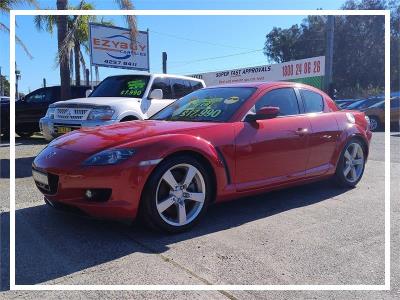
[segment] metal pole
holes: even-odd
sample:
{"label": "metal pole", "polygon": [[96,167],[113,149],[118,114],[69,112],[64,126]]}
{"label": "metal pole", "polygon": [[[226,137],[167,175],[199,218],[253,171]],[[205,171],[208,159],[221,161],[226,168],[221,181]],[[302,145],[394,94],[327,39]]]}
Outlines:
{"label": "metal pole", "polygon": [[163,73],[166,74],[167,72],[167,54],[166,52],[162,52],[162,59]]}
{"label": "metal pole", "polygon": [[18,72],[19,72],[17,69],[17,65],[15,61],[15,69],[16,85],[15,83],[16,90],[16,94],[15,96],[17,101],[19,99],[18,84],[19,76]]}
{"label": "metal pole", "polygon": [[92,91],[94,89],[93,80],[93,68],[91,63],[90,66],[90,78],[91,84],[90,83],[91,86]]}
{"label": "metal pole", "polygon": [[333,55],[334,49],[333,51],[334,41],[334,16],[330,14],[327,18],[326,31],[326,46],[325,57],[326,63],[325,78],[325,91],[326,91],[330,94],[331,98],[334,95],[331,95],[333,91],[332,79],[333,75]]}
{"label": "metal pole", "polygon": [[1,65],[0,68],[0,95],[3,96],[4,96],[3,81],[4,83],[3,77],[1,71]]}
{"label": "metal pole", "polygon": [[96,85],[99,81],[99,70],[98,66],[95,66],[95,74],[96,80],[95,78],[96,81]]}
{"label": "metal pole", "polygon": [[89,83],[89,75],[90,77],[89,73],[90,73],[89,69],[86,68],[85,71],[85,78],[86,86],[87,86],[91,85]]}

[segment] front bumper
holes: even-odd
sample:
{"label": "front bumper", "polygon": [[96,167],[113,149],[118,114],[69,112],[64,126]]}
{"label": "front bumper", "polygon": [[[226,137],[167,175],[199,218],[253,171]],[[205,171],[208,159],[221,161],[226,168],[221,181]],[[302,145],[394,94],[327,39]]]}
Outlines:
{"label": "front bumper", "polygon": [[63,120],[51,119],[47,117],[40,118],[39,124],[40,130],[44,138],[49,141],[63,134],[58,132],[58,127],[66,127],[74,129],[87,128],[95,127],[100,126],[110,125],[119,122],[116,120],[110,120],[106,121],[98,120]]}
{"label": "front bumper", "polygon": [[[81,163],[90,155],[52,147],[47,147],[35,158],[32,168],[43,173],[50,174],[49,178],[56,178],[56,185],[47,190],[35,182],[40,191],[44,194],[45,199],[53,204],[58,204],[78,209],[88,215],[92,217],[103,219],[128,220],[133,220],[136,216],[138,211],[141,193],[148,176],[153,168],[146,166],[139,166],[138,160],[134,159],[117,165],[103,166],[82,166]],[[84,193],[89,189],[110,189],[111,193],[107,200],[102,202],[97,202],[96,199],[89,200]]]}

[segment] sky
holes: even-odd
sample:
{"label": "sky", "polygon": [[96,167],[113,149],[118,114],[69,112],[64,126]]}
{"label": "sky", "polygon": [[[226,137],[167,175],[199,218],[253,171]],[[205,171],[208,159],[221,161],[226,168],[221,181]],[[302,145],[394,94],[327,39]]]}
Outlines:
{"label": "sky", "polygon": [[[262,50],[266,34],[270,32],[274,26],[285,28],[302,21],[305,16],[137,16],[138,30],[149,30],[150,72],[162,73],[161,53],[165,50],[168,54],[168,73],[177,74],[189,74],[261,65],[269,63]],[[57,41],[56,33],[39,32],[33,25],[33,16],[17,16],[17,35],[25,44],[33,56],[31,60],[20,47],[16,45],[16,57],[17,67],[21,72],[21,79],[19,83],[19,91],[25,94],[42,86],[43,78],[46,78],[47,86],[59,84],[59,72],[56,66]],[[136,9],[339,9],[344,2],[343,0],[316,1],[312,0],[252,0],[248,1],[240,0],[203,0],[199,1],[189,0],[135,0],[134,4]],[[0,65],[3,74],[9,75],[9,37],[7,33],[0,31]],[[130,73],[134,71],[100,67],[99,71],[101,80],[110,75]],[[114,1],[87,0],[98,9],[119,9]],[[123,17],[107,17],[103,19],[112,21],[115,26],[127,27]],[[55,8],[55,0],[39,1],[40,8]],[[9,16],[2,14],[0,18],[0,22],[9,25]],[[198,62],[193,61],[221,56],[229,56],[224,58],[211,59]],[[79,0],[69,0],[70,5],[77,5]],[[15,9],[29,9],[29,6],[20,6]],[[89,59],[86,55],[85,60],[89,66]]]}

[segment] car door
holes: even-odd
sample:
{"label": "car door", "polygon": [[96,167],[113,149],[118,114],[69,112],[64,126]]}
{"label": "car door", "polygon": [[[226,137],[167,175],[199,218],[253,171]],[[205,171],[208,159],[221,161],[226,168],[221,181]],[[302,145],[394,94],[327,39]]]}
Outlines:
{"label": "car door", "polygon": [[308,117],[301,114],[298,98],[293,88],[279,88],[267,92],[258,100],[252,110],[255,112],[262,107],[269,106],[275,106],[280,108],[280,113],[278,117],[271,119],[263,120],[259,120],[255,122],[241,122],[237,128],[236,137],[236,176],[237,190],[240,191],[262,187],[294,180],[304,176],[309,153],[308,144],[310,125]]}
{"label": "car door", "polygon": [[335,165],[333,158],[338,138],[340,134],[338,125],[335,116],[335,112],[329,112],[325,107],[325,102],[323,96],[316,92],[306,89],[298,89],[301,96],[304,107],[305,114],[309,120],[311,127],[309,138],[309,144],[310,154],[306,170],[306,176],[312,176],[321,175],[333,169]]}
{"label": "car door", "polygon": [[391,122],[399,122],[400,120],[400,97],[396,97],[396,98],[391,99],[390,104],[390,118]]}
{"label": "car door", "polygon": [[38,122],[41,117],[43,117],[46,112],[49,102],[51,95],[51,89],[47,88],[41,88],[31,93],[24,97],[23,101],[18,101],[16,108],[16,124],[27,126],[38,126]]}
{"label": "car door", "polygon": [[147,101],[142,101],[143,104],[146,103],[146,107],[142,106],[143,111],[146,113],[147,117],[150,117],[174,101],[175,101],[172,91],[171,86],[171,80],[168,78],[164,77],[154,78],[149,94],[150,96],[151,91],[155,89],[161,89],[163,92],[163,99],[147,99]]}

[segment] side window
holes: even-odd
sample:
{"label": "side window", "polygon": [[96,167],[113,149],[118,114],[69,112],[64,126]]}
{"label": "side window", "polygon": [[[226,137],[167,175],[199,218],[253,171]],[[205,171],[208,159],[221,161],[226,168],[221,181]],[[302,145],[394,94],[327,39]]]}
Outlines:
{"label": "side window", "polygon": [[186,80],[178,79],[171,79],[172,86],[174,93],[175,98],[180,98],[186,95],[191,92],[191,88],[190,84]]}
{"label": "side window", "polygon": [[190,81],[192,89],[192,91],[195,91],[199,89],[203,88],[203,86],[201,82],[195,81]]}
{"label": "side window", "polygon": [[319,112],[323,111],[324,107],[324,103],[323,98],[320,94],[307,90],[301,89],[300,91],[305,107],[305,112],[308,113]]}
{"label": "side window", "polygon": [[29,103],[41,103],[48,102],[50,97],[50,90],[48,89],[41,89],[33,93],[26,97],[26,102]]}
{"label": "side window", "polygon": [[161,89],[163,92],[163,99],[171,99],[173,98],[171,88],[170,79],[168,78],[155,78],[153,82],[153,84],[151,90],[157,89]]}
{"label": "side window", "polygon": [[297,98],[295,93],[292,88],[279,88],[281,89],[276,89],[266,93],[265,95],[261,97],[255,105],[255,110],[257,111],[261,108],[267,106],[279,107],[280,111],[279,115],[282,116],[299,114],[299,108]]}

